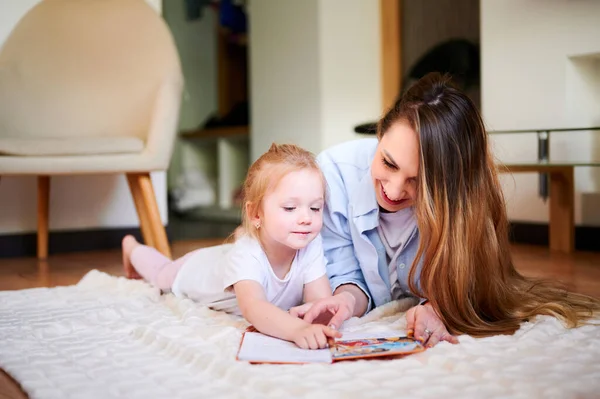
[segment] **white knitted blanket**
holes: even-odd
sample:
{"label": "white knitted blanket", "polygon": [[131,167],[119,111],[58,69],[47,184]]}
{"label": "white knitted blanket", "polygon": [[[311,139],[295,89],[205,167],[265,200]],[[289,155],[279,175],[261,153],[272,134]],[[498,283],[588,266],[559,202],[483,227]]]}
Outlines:
{"label": "white knitted blanket", "polygon": [[[19,382],[31,398],[197,398],[201,397],[268,398],[294,397],[329,398],[542,398],[600,398],[600,326],[589,326],[567,331],[554,318],[542,317],[532,323],[525,323],[515,335],[476,339],[462,335],[459,346],[443,343],[422,353],[399,359],[350,361],[333,364],[285,365],[253,365],[234,360],[242,333],[247,324],[243,319],[214,311],[170,295],[161,296],[157,290],[142,282],[115,277],[93,270],[75,286],[0,292],[0,365]],[[350,331],[405,330],[404,315],[408,302],[396,302],[377,309],[364,318],[347,320],[344,329]]]}

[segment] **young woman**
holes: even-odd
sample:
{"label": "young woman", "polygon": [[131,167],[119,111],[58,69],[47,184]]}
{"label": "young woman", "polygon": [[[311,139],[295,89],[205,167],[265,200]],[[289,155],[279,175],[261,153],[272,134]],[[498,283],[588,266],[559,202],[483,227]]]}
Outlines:
{"label": "young woman", "polygon": [[487,134],[479,112],[469,98],[450,84],[449,79],[438,74],[429,74],[410,88],[379,122],[377,139],[358,140],[342,144],[325,151],[317,158],[329,187],[322,234],[328,274],[335,294],[295,313],[309,322],[320,316],[333,314],[330,324],[338,328],[345,319],[363,314],[374,307],[407,295],[421,297],[421,303],[407,312],[407,328],[431,347],[441,340],[457,342],[453,334],[480,336],[514,333],[524,321],[538,315],[553,315],[573,328],[600,309],[599,300],[566,291],[548,283],[524,277],[516,271],[511,258],[505,202],[497,176],[497,167],[488,145]]}

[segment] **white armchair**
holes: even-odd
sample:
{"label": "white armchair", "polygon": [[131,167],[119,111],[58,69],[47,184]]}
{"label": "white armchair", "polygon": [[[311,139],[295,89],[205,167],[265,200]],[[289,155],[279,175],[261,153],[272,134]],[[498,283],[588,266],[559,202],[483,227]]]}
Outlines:
{"label": "white armchair", "polygon": [[170,251],[164,227],[161,222],[149,172],[166,170],[169,164],[177,129],[183,79],[177,51],[168,28],[160,16],[142,0],[43,0],[21,19],[0,50],[0,175],[38,175],[38,259],[46,258],[48,251],[48,220],[50,175],[125,173],[140,220],[140,226],[145,242],[168,256]]}

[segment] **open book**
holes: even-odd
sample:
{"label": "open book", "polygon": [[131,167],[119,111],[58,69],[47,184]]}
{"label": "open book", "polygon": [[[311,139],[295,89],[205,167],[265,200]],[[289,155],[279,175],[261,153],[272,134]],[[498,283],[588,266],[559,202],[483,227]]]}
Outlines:
{"label": "open book", "polygon": [[330,340],[329,348],[314,350],[299,348],[293,343],[256,332],[244,332],[236,360],[247,361],[253,363],[275,363],[279,364],[292,363],[330,363],[344,360],[359,359],[387,356],[401,356],[424,351],[425,347],[415,339],[404,336],[399,336],[397,332],[387,332],[378,333],[344,333],[342,339]]}

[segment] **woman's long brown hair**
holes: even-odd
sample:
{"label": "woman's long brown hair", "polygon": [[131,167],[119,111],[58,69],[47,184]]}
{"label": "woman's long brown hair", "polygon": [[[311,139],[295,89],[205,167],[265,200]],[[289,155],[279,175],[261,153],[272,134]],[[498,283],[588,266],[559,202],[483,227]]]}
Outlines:
{"label": "woman's long brown hair", "polygon": [[410,88],[379,122],[378,133],[380,139],[395,122],[408,122],[417,133],[420,144],[420,164],[415,212],[420,235],[420,241],[416,259],[424,259],[420,271],[415,260],[410,272],[409,285],[412,292],[428,299],[451,333],[478,336],[514,333],[521,323],[537,315],[557,316],[567,327],[576,327],[600,309],[600,301],[591,297],[570,292],[550,282],[526,278],[517,272],[512,261],[509,243],[508,221],[504,199],[497,174],[497,166],[489,149],[486,130],[477,108],[469,98],[450,84],[449,77],[434,73],[423,78]]}

